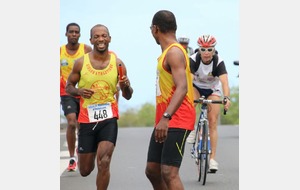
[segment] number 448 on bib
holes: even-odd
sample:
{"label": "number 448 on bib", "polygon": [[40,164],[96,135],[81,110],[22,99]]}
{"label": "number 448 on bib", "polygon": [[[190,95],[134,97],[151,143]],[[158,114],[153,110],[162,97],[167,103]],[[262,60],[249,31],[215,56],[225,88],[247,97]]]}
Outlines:
{"label": "number 448 on bib", "polygon": [[88,113],[89,118],[90,122],[96,122],[101,121],[106,119],[111,118],[113,117],[111,105],[111,103],[107,103],[103,104],[96,104],[90,105],[87,107]]}

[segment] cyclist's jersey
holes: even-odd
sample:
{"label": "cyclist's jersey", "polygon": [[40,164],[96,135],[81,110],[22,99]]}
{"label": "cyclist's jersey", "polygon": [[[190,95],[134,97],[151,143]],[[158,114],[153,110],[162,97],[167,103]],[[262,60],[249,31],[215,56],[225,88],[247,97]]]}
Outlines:
{"label": "cyclist's jersey", "polygon": [[83,56],[84,59],[82,69],[80,73],[81,78],[78,84],[78,89],[82,88],[93,89],[95,92],[90,99],[80,98],[80,112],[78,118],[78,123],[89,123],[102,121],[114,117],[119,118],[118,111],[118,105],[114,96],[117,90],[118,74],[116,63],[116,57],[114,53],[109,53],[110,57],[110,61],[106,68],[100,70],[94,69],[90,62],[89,53],[88,53]]}
{"label": "cyclist's jersey", "polygon": [[[213,61],[211,61],[208,65],[204,64],[201,60],[201,62],[197,71],[195,71],[194,75],[193,84],[202,89],[211,89],[215,92],[216,91],[222,92],[222,87],[221,83],[219,79],[219,76],[223,74],[227,74],[226,68],[223,60],[219,57],[218,60],[214,73],[215,73],[215,76],[214,77],[212,73],[213,71]],[[198,53],[196,53],[189,57],[194,61],[195,63],[196,61],[196,54]]]}
{"label": "cyclist's jersey", "polygon": [[191,74],[190,75],[189,59],[187,54],[183,47],[178,43],[173,43],[166,49],[163,52],[159,57],[157,66],[156,87],[156,120],[155,124],[158,124],[162,116],[169,104],[176,88],[171,73],[165,70],[163,63],[165,59],[166,54],[171,47],[177,47],[181,49],[184,53],[186,62],[186,68],[185,70],[187,83],[188,87],[188,91],[182,103],[178,109],[173,115],[169,123],[169,128],[180,128],[190,130],[194,130],[195,114],[195,110],[193,104],[194,97],[193,90]]}
{"label": "cyclist's jersey", "polygon": [[[67,50],[66,49],[66,45],[62,45],[60,49],[60,96],[70,95],[65,91],[66,83],[66,82],[70,73],[71,73],[75,60],[83,56],[85,52],[83,43],[80,43],[79,47],[76,53],[72,55],[68,54]],[[78,98],[80,97],[78,96],[77,96]]]}

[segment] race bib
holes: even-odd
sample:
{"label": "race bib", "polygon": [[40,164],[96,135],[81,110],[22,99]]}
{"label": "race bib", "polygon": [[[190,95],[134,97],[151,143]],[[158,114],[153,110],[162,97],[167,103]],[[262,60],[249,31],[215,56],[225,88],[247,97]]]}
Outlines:
{"label": "race bib", "polygon": [[96,104],[90,105],[87,107],[89,119],[90,122],[95,122],[102,121],[109,118],[112,118],[113,116],[112,110],[111,103],[107,103],[105,104]]}

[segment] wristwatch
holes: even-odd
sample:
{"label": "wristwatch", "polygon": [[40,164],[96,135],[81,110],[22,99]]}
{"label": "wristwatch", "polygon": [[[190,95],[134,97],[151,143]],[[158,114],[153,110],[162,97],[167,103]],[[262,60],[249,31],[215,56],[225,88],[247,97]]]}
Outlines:
{"label": "wristwatch", "polygon": [[170,121],[172,119],[171,115],[169,113],[165,112],[163,115],[164,118],[168,118]]}

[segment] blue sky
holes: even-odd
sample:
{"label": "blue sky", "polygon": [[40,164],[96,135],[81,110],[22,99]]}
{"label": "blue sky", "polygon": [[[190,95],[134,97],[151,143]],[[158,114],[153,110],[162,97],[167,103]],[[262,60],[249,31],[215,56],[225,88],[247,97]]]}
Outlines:
{"label": "blue sky", "polygon": [[233,60],[239,60],[239,0],[202,0],[198,1],[162,0],[141,1],[135,0],[116,0],[104,3],[98,0],[90,0],[83,2],[78,0],[70,1],[62,1],[60,3],[60,45],[64,44],[68,41],[65,36],[65,28],[68,23],[73,22],[77,22],[81,27],[81,36],[80,41],[91,45],[89,39],[90,28],[96,24],[104,24],[109,28],[112,39],[109,49],[117,53],[118,57],[123,60],[126,65],[134,92],[132,99],[128,101],[123,98],[120,99],[120,109],[121,111],[131,107],[137,107],[147,102],[151,103],[155,103],[155,84],[156,60],[161,52],[161,48],[156,43],[152,36],[149,28],[153,16],[158,10],[165,9],[172,11],[175,15],[177,20],[177,37],[183,35],[190,37],[190,45],[193,49],[197,48],[197,40],[200,35],[205,34],[211,34],[215,36],[218,43],[216,47],[220,56],[224,59],[229,75],[229,80],[230,86],[239,86],[239,79],[237,76],[239,72],[239,67],[233,65]]}

